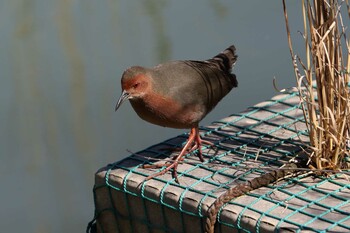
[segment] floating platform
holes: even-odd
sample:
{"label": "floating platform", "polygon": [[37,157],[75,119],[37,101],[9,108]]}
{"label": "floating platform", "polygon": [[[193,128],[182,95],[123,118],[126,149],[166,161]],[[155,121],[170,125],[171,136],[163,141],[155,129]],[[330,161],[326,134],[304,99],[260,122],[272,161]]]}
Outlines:
{"label": "floating platform", "polygon": [[[201,129],[202,138],[215,144],[215,148],[202,148],[205,162],[201,163],[195,154],[188,154],[185,159],[178,167],[178,176],[180,184],[176,183],[170,172],[146,181],[146,177],[162,169],[142,169],[143,164],[163,163],[173,157],[177,152],[167,150],[163,148],[181,147],[187,138],[187,133],[168,140],[131,155],[123,160],[108,165],[97,172],[94,189],[95,217],[89,226],[91,232],[124,233],[133,232],[148,233],[174,232],[179,233],[192,233],[204,232],[204,225],[208,209],[217,197],[236,184],[247,181],[278,168],[303,151],[308,140],[304,119],[297,93],[289,93],[276,96],[270,100],[258,104],[239,114],[234,114]],[[350,182],[346,175],[337,174],[327,178],[304,175],[293,177],[253,191],[248,194],[232,200],[219,211],[215,231],[220,233],[249,232],[350,232]]]}

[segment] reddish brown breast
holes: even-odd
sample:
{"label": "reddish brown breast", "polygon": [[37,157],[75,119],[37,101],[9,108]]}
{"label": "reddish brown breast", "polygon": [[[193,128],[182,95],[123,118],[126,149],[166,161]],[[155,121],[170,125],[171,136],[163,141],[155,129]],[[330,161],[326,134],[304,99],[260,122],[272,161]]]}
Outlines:
{"label": "reddish brown breast", "polygon": [[146,95],[141,98],[130,99],[131,104],[138,115],[144,120],[154,124],[166,127],[177,128],[190,128],[198,125],[198,122],[204,117],[203,114],[204,114],[200,107],[195,105],[189,106],[183,106],[174,100],[164,96],[158,94],[153,92]]}

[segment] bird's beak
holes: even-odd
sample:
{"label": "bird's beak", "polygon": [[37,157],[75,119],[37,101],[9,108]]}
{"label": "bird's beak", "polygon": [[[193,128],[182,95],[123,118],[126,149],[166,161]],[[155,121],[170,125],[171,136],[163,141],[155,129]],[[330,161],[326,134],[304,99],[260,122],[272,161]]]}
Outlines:
{"label": "bird's beak", "polygon": [[130,97],[130,94],[124,90],[121,95],[116,105],[115,110],[116,111],[117,111],[121,104]]}

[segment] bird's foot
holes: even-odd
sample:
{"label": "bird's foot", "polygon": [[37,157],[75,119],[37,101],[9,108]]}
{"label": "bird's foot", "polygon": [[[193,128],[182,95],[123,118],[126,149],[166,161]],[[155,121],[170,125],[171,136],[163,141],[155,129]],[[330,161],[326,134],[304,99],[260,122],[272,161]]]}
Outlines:
{"label": "bird's foot", "polygon": [[[187,150],[188,153],[190,153],[197,149],[201,147],[202,144],[205,144],[211,147],[215,147],[214,143],[213,143],[209,141],[200,139],[200,143],[199,144],[195,142],[192,143],[192,147]],[[182,151],[183,147],[178,146],[172,147],[173,146],[168,146],[158,149],[161,151]]]}
{"label": "bird's foot", "polygon": [[178,179],[177,172],[178,161],[173,161],[168,163],[156,165],[156,167],[160,168],[162,167],[166,167],[165,169],[151,175],[145,178],[147,179],[144,180],[149,180],[156,177],[164,174],[172,169],[173,169],[172,174],[173,177],[177,183],[179,183]]}
{"label": "bird's foot", "polygon": [[[161,163],[149,164],[144,164],[142,167],[146,169],[149,168],[160,168],[167,167],[173,163],[176,159],[178,155],[175,156],[170,160],[171,159],[167,159],[165,163]],[[182,158],[178,161],[180,162],[184,160],[184,158]]]}
{"label": "bird's foot", "polygon": [[206,144],[210,146],[214,147],[213,143],[205,140],[201,140],[199,132],[198,127],[193,127],[195,128],[192,128],[188,139],[185,145],[182,149],[179,155],[173,157],[171,161],[165,163],[159,164],[148,165],[144,165],[143,168],[161,168],[165,167],[166,168],[162,170],[147,177],[146,180],[149,180],[153,178],[164,174],[172,169],[172,175],[176,182],[178,183],[177,168],[179,163],[184,160],[183,156],[187,153],[193,152],[193,151],[198,149],[198,153],[196,153],[201,162],[204,162],[204,159],[202,155],[202,144]]}
{"label": "bird's foot", "polygon": [[189,151],[189,153],[190,153],[198,149],[198,153],[196,154],[202,163],[203,161],[204,163],[204,159],[202,153],[202,144],[205,144],[210,146],[211,147],[215,147],[215,145],[211,142],[206,140],[202,140],[200,137],[199,131],[195,137],[195,139],[192,147]]}

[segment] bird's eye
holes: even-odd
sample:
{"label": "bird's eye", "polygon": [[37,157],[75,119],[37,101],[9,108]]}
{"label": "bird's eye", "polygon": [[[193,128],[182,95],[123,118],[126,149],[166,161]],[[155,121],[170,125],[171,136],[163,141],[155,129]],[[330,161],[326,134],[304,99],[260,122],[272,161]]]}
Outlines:
{"label": "bird's eye", "polygon": [[135,83],[133,86],[134,89],[138,88],[139,84],[140,83]]}

